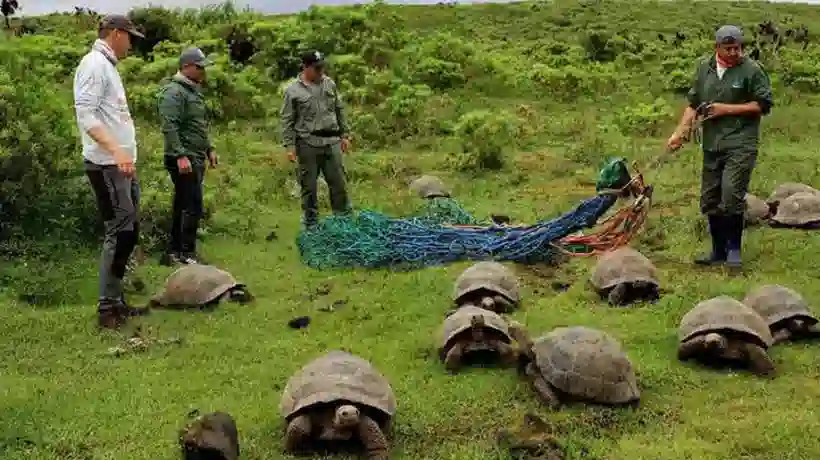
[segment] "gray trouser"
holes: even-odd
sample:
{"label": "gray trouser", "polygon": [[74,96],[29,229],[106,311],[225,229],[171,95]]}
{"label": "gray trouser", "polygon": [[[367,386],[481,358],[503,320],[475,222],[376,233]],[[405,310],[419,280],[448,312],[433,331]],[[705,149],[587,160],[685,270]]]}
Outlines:
{"label": "gray trouser", "polygon": [[703,162],[700,206],[702,214],[709,215],[734,215],[743,214],[745,210],[745,198],[756,162],[758,152],[756,148],[736,148],[731,150],[717,151],[704,151]]}
{"label": "gray trouser", "polygon": [[102,166],[85,161],[85,170],[95,194],[99,211],[104,222],[105,234],[100,261],[99,274],[99,295],[101,301],[110,301],[120,299],[123,293],[122,280],[125,274],[127,262],[138,240],[139,232],[137,216],[140,190],[138,180],[124,176],[115,165]]}
{"label": "gray trouser", "polygon": [[318,186],[317,182],[319,173],[322,172],[328,185],[331,208],[335,214],[347,214],[352,210],[346,187],[346,176],[343,164],[340,143],[336,143],[322,147],[312,146],[300,141],[296,146],[296,153],[298,164],[298,175],[301,192],[303,216],[303,222],[307,225],[312,225],[316,223],[318,218]]}

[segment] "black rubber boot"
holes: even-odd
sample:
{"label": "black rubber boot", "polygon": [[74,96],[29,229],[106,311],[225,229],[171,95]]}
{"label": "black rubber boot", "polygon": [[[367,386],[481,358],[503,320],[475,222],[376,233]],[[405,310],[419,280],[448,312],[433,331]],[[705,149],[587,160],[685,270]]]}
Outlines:
{"label": "black rubber boot", "polygon": [[712,249],[710,254],[699,257],[695,259],[695,264],[700,265],[718,265],[723,263],[727,260],[726,233],[725,217],[717,215],[708,215],[708,222],[709,230],[711,237],[712,245]]}
{"label": "black rubber boot", "polygon": [[725,216],[726,247],[727,249],[727,256],[726,265],[731,269],[740,269],[742,265],[741,249],[742,243],[742,236],[744,228],[743,214]]}

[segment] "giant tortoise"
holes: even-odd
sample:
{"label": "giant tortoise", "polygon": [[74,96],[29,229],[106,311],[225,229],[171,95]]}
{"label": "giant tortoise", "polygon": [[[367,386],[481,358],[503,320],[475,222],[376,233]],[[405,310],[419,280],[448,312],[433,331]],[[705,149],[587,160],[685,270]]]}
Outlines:
{"label": "giant tortoise", "polygon": [[771,219],[771,226],[778,227],[817,228],[820,224],[820,193],[808,192],[798,192],[782,200],[777,208],[777,211]]}
{"label": "giant tortoise", "polygon": [[177,269],[167,278],[164,288],[150,300],[150,305],[175,308],[213,308],[221,301],[227,299],[241,303],[250,302],[253,298],[244,284],[238,283],[230,273],[210,265],[198,264],[190,264]]}
{"label": "giant tortoise", "polygon": [[288,452],[295,452],[309,449],[311,444],[342,442],[355,439],[360,440],[366,451],[367,458],[371,460],[388,460],[390,448],[387,437],[396,408],[396,399],[388,380],[369,362],[348,352],[333,350],[307,364],[289,379],[281,397],[280,411],[287,424],[285,432],[285,447]]}
{"label": "giant tortoise", "polygon": [[185,426],[180,430],[179,442],[184,460],[238,460],[240,452],[238,431],[234,420],[230,414],[223,412],[215,412],[202,415],[197,415],[195,410],[191,415],[196,417],[187,422]]}
{"label": "giant tortoise", "polygon": [[704,363],[714,364],[728,361],[748,366],[754,374],[765,376],[773,376],[775,372],[775,365],[768,355],[767,350],[774,342],[768,326],[762,317],[752,309],[739,301],[728,296],[722,295],[700,302],[684,315],[680,322],[678,336],[679,340],[678,359],[682,361],[694,358]]}
{"label": "giant tortoise", "polygon": [[410,185],[410,190],[415,193],[419,197],[424,199],[441,198],[439,197],[445,198],[450,197],[450,192],[441,179],[435,176],[429,175],[424,175],[412,181]]}
{"label": "giant tortoise", "polygon": [[599,258],[591,274],[590,283],[602,298],[607,298],[609,303],[614,306],[623,306],[642,301],[655,301],[659,299],[659,292],[658,271],[651,261],[640,252],[628,246],[623,246],[614,250],[603,253]]}
{"label": "giant tortoise", "polygon": [[767,323],[772,334],[774,345],[791,340],[806,338],[820,338],[820,329],[817,318],[811,311],[807,302],[804,297],[794,290],[780,285],[770,284],[761,286],[750,291],[742,302],[757,312]]}
{"label": "giant tortoise", "polygon": [[512,337],[522,346],[520,371],[529,379],[534,389],[541,399],[551,407],[556,408],[563,402],[574,400],[617,406],[629,405],[635,407],[640,403],[640,393],[632,363],[622,350],[617,340],[605,332],[583,326],[565,327],[558,328],[533,341],[521,323],[511,321],[509,326]]}
{"label": "giant tortoise", "polygon": [[453,298],[456,306],[467,304],[477,305],[497,313],[508,313],[515,309],[520,303],[520,286],[517,276],[507,267],[499,262],[491,261],[481,261],[470,266],[461,273],[455,282]]}
{"label": "giant tortoise", "polygon": [[744,221],[747,226],[756,225],[770,217],[771,213],[770,207],[765,201],[753,194],[747,193],[744,200],[745,202]]}
{"label": "giant tortoise", "polygon": [[456,372],[464,362],[476,355],[489,354],[500,358],[505,365],[513,365],[517,356],[514,348],[511,344],[512,338],[509,334],[508,324],[501,316],[494,312],[468,304],[455,310],[445,318],[439,333],[439,357],[449,371]]}
{"label": "giant tortoise", "polygon": [[780,202],[797,193],[820,193],[820,191],[811,186],[800,183],[788,182],[779,185],[774,189],[766,201],[770,209],[772,214],[776,213]]}

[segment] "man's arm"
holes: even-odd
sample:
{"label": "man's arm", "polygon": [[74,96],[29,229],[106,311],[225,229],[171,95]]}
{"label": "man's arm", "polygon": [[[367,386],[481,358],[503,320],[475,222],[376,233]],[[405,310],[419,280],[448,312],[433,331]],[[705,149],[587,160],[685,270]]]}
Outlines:
{"label": "man's arm", "polygon": [[187,156],[179,136],[179,129],[182,117],[182,107],[184,102],[182,96],[179,91],[172,87],[168,87],[163,93],[160,99],[158,108],[161,124],[161,130],[166,140],[169,150],[165,151],[165,155],[176,157]]}
{"label": "man's arm", "polygon": [[74,103],[79,129],[86,133],[107,152],[112,155],[121,150],[119,145],[109,133],[99,118],[98,113],[103,96],[105,84],[104,76],[101,69],[93,67],[79,67],[77,71],[74,87]]}
{"label": "man's arm", "polygon": [[344,112],[344,104],[342,99],[339,94],[338,88],[336,86],[335,91],[335,112],[337,120],[338,125],[341,132],[341,137],[348,137],[348,130],[347,121]]}
{"label": "man's arm", "polygon": [[296,133],[295,128],[296,112],[294,106],[294,101],[289,91],[286,88],[284,95],[284,99],[282,107],[280,111],[282,130],[282,134],[283,144],[286,150],[291,151],[295,148]]}
{"label": "man's arm", "polygon": [[732,115],[769,115],[774,104],[772,90],[769,76],[763,69],[758,67],[756,72],[751,77],[750,85],[751,101],[747,103],[732,106],[730,110]]}

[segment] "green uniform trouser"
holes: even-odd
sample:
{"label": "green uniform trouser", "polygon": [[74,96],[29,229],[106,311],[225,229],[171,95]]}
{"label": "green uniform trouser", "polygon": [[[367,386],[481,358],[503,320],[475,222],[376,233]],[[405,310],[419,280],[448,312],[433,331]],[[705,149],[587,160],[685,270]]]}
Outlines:
{"label": "green uniform trouser", "polygon": [[701,212],[706,215],[735,215],[742,214],[745,210],[745,198],[757,157],[757,148],[742,147],[716,151],[704,150],[700,204]]}
{"label": "green uniform trouser", "polygon": [[319,147],[309,145],[300,141],[296,145],[296,154],[298,165],[298,174],[301,191],[303,222],[306,226],[316,224],[318,219],[317,181],[319,173],[323,174],[329,189],[330,203],[334,214],[348,214],[351,210],[351,205],[346,189],[346,174],[343,165],[341,147],[339,142],[329,145]]}

